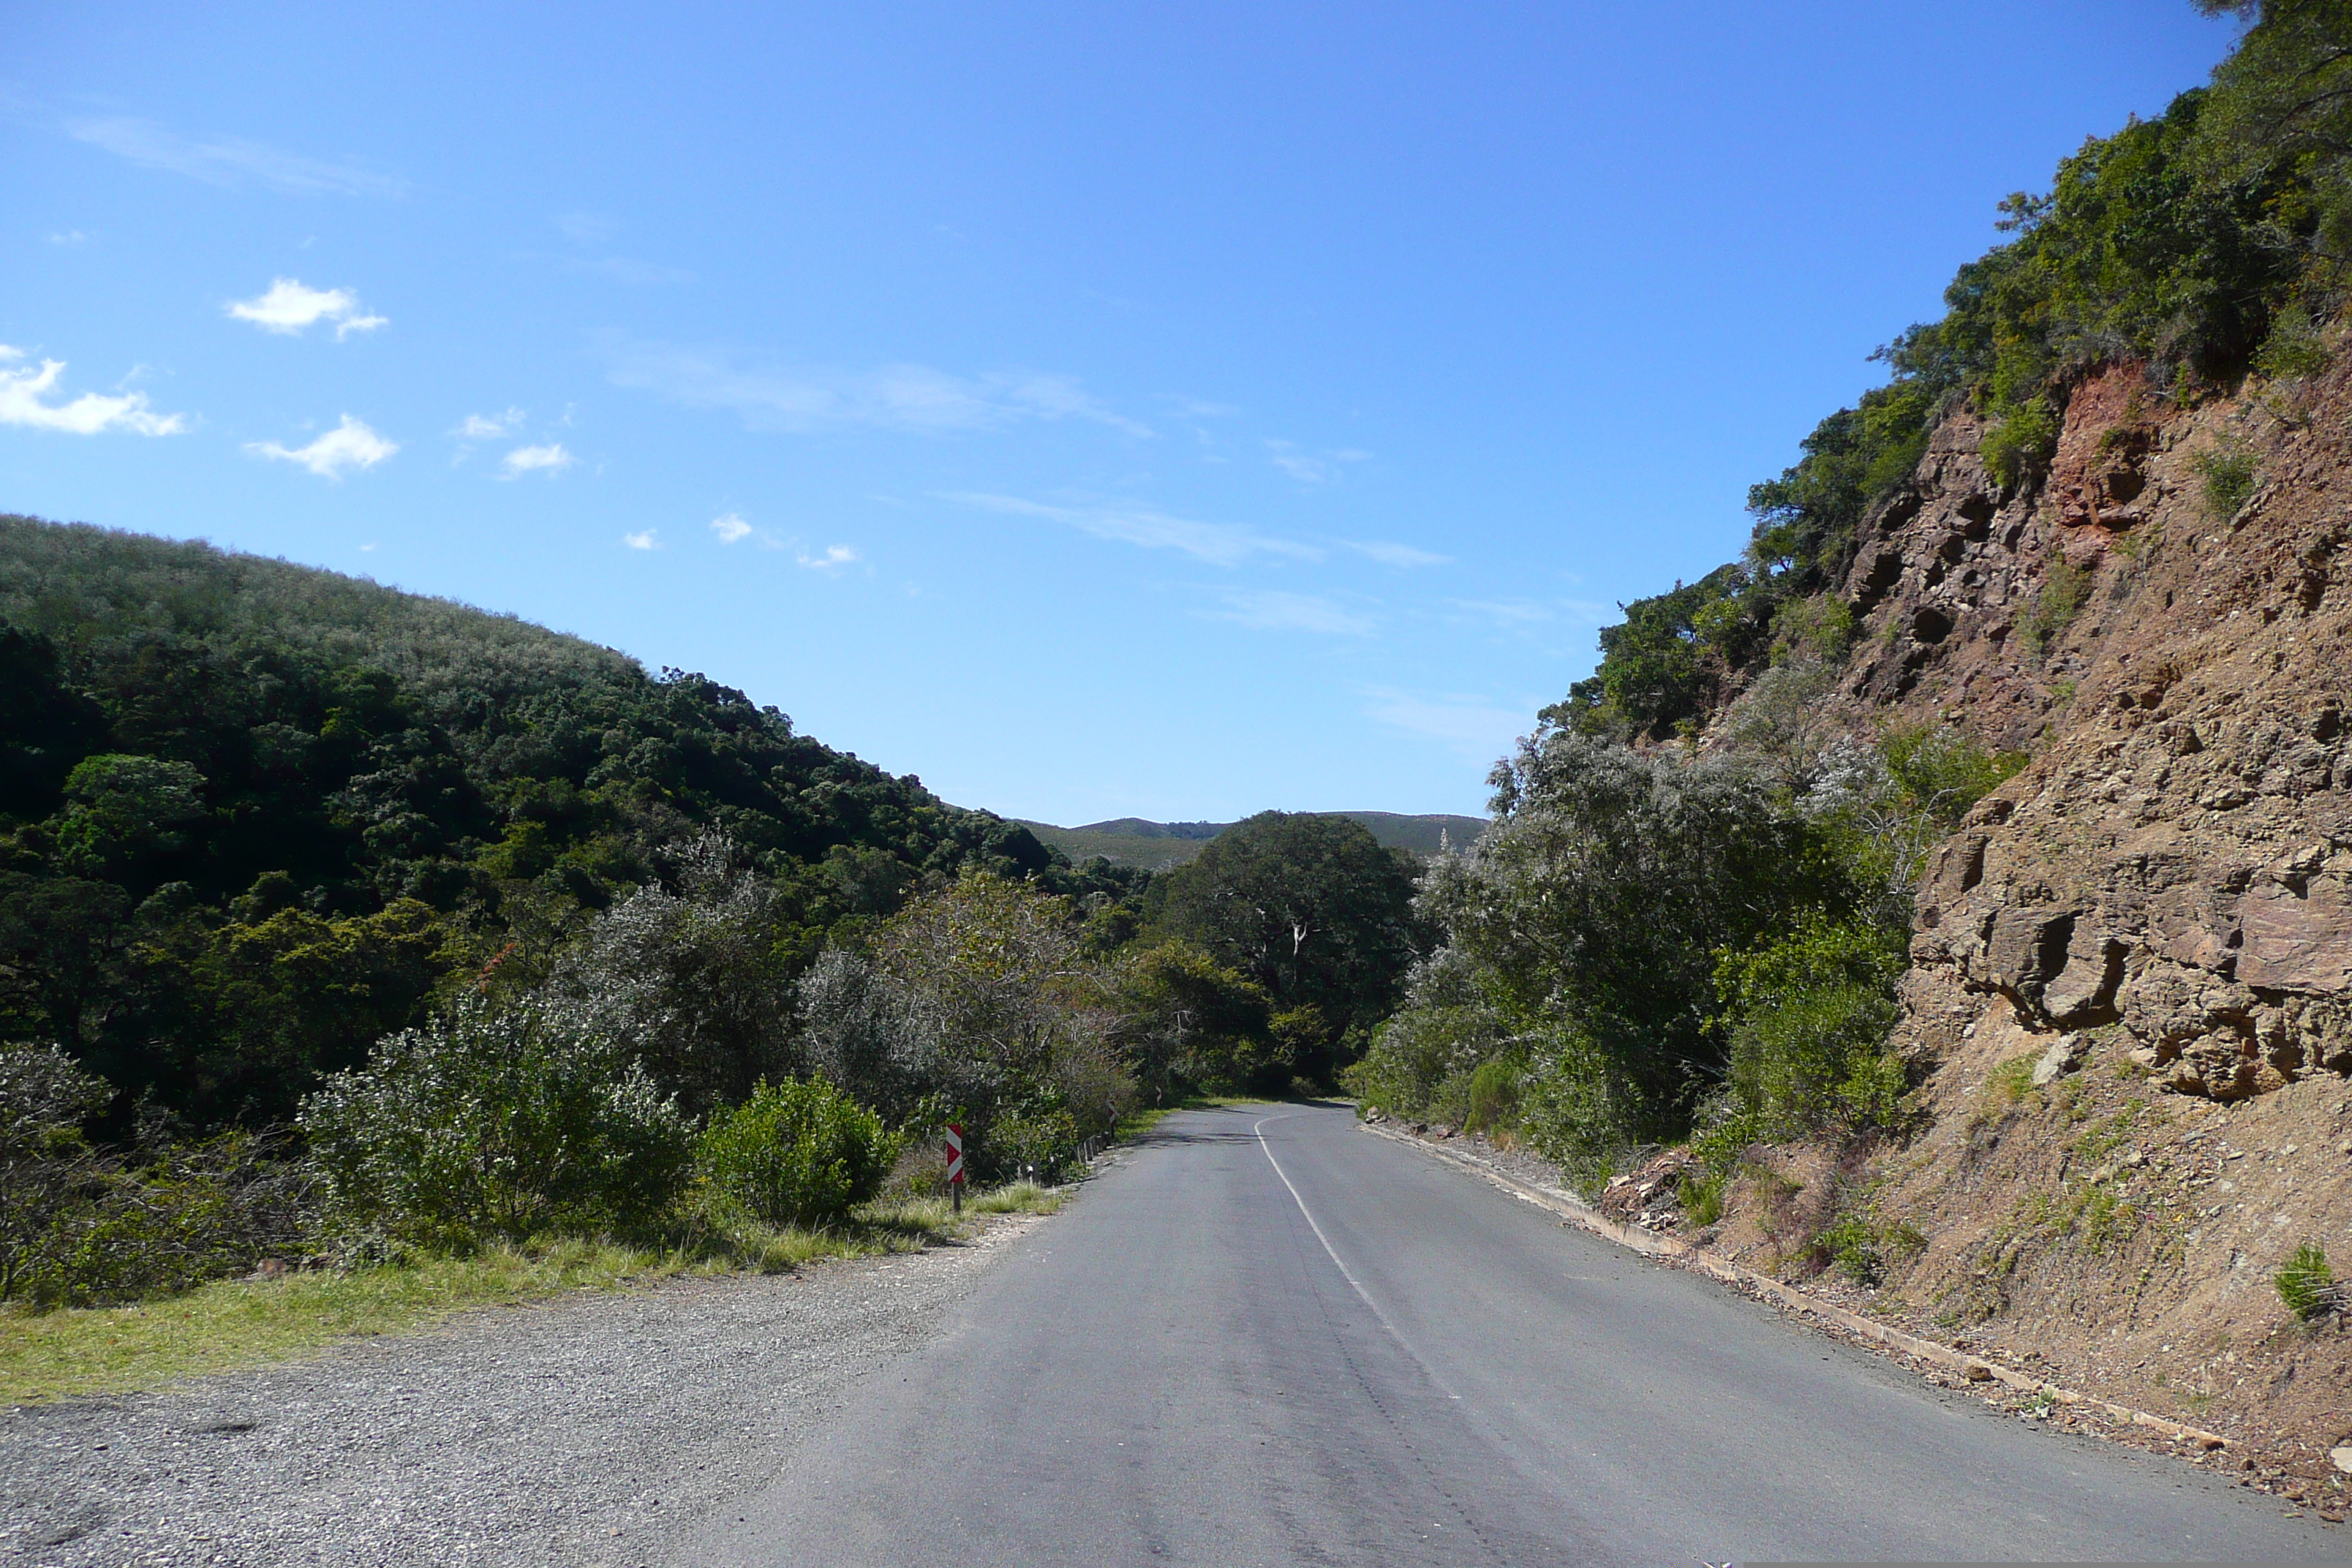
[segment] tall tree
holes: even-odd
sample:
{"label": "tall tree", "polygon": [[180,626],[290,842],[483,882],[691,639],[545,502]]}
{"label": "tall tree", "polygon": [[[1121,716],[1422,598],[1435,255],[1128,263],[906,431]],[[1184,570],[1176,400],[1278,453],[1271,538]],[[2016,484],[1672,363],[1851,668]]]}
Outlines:
{"label": "tall tree", "polygon": [[1196,860],[1169,875],[1158,921],[1169,933],[1188,940],[1265,988],[1277,1010],[1276,1031],[1292,1046],[1295,1071],[1313,1082],[1328,1082],[1339,1065],[1360,1053],[1370,1030],[1395,1006],[1409,966],[1425,943],[1412,907],[1418,866],[1407,852],[1384,848],[1363,826],[1342,816],[1265,812],[1238,824],[1210,842]]}

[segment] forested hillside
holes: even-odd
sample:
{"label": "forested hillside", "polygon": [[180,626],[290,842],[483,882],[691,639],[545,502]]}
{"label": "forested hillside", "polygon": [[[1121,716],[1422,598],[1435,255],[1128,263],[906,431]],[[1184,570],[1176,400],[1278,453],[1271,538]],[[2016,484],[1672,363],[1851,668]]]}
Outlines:
{"label": "forested hillside", "polygon": [[61,1041],[115,1085],[200,1123],[284,1119],[320,1073],[357,1064],[378,1036],[421,1019],[436,994],[491,963],[533,965],[596,911],[670,875],[698,835],[719,833],[774,891],[769,937],[785,971],[803,968],[826,942],[890,912],[921,882],[981,868],[1063,893],[1114,900],[1131,896],[1139,879],[1108,868],[1078,872],[1022,827],[944,804],[922,787],[794,732],[789,717],[698,673],[646,671],[627,657],[510,618],[204,545],[0,518],[0,1037]]}
{"label": "forested hillside", "polygon": [[1027,831],[795,733],[789,718],[698,673],[649,674],[625,656],[514,620],[282,563],[20,516],[0,521],[0,1296],[48,1303],[132,1299],[289,1253],[394,1258],[566,1236],[632,1236],[758,1259],[804,1247],[775,1227],[839,1225],[896,1177],[907,1192],[938,1184],[937,1129],[957,1120],[976,1176],[1052,1175],[1128,1110],[1202,1089],[1318,1089],[1361,1051],[1427,938],[1411,906],[1420,863],[1344,818],[1267,813],[1223,829],[1199,861],[1166,875],[1064,857]]}
{"label": "forested hillside", "polygon": [[[1209,841],[1235,824],[1203,821],[1165,823],[1129,816],[1067,828],[1033,821],[1022,821],[1044,842],[1063,851],[1076,862],[1100,857],[1115,864],[1160,870],[1188,863]],[[1457,848],[1474,842],[1487,824],[1483,818],[1442,815],[1407,815],[1366,811],[1329,813],[1360,824],[1385,847],[1402,848],[1426,859],[1449,845]]]}

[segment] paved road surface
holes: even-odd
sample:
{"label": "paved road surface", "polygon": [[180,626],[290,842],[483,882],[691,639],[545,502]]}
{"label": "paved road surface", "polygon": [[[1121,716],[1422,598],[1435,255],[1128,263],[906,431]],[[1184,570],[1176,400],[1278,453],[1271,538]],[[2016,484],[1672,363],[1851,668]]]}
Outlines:
{"label": "paved road surface", "polygon": [[940,1336],[857,1387],[773,1484],[673,1538],[676,1561],[717,1563],[938,1564],[1647,1563],[1822,1559],[2342,1559],[2352,1542],[2172,1460],[2037,1430],[1801,1331],[1704,1279],[1643,1264],[1462,1172],[1360,1131],[1345,1110],[1282,1106],[1173,1116],[962,1300]]}

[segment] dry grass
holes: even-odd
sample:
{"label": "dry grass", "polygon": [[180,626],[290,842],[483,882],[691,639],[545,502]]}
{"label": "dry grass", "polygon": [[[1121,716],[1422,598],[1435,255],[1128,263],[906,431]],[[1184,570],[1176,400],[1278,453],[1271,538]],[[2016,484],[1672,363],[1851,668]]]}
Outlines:
{"label": "dry grass", "polygon": [[916,1251],[975,1228],[992,1215],[1057,1212],[1067,1192],[1024,1183],[974,1194],[960,1227],[943,1199],[873,1205],[840,1230],[744,1230],[701,1249],[662,1252],[575,1238],[355,1269],[295,1272],[274,1279],[219,1281],[179,1296],[123,1308],[0,1312],[0,1404],[26,1404],[80,1394],[135,1392],[192,1378],[297,1360],[339,1342],[418,1331],[462,1310],[511,1305],[582,1290],[614,1290],[678,1276],[783,1272],[827,1259]]}

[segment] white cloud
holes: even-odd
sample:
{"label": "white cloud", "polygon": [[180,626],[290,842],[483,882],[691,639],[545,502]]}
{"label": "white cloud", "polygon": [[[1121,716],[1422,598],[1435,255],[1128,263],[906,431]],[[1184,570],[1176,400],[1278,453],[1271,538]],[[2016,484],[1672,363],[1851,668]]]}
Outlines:
{"label": "white cloud", "polygon": [[1430,697],[1388,689],[1366,689],[1366,715],[1397,729],[1443,742],[1468,758],[1484,762],[1510,752],[1518,736],[1532,729],[1533,704],[1517,710],[1483,697],[1457,694]]}
{"label": "white cloud", "polygon": [[1088,395],[1073,377],[1028,374],[996,374],[967,378],[921,365],[894,364],[861,372],[778,368],[742,359],[728,349],[688,347],[608,335],[602,343],[610,379],[614,384],[650,392],[689,407],[724,408],[738,413],[751,428],[805,434],[858,426],[929,433],[992,428],[1031,419],[1084,418],[1140,437],[1153,435],[1150,427],[1106,407]]}
{"label": "white cloud", "polygon": [[24,351],[0,344],[0,423],[87,436],[119,428],[153,437],[184,433],[188,427],[183,416],[154,414],[145,394],[134,391],[108,395],[89,392],[62,405],[46,402],[66,367],[65,362],[44,359],[37,369],[30,365],[9,369],[26,357]]}
{"label": "white cloud", "polygon": [[370,469],[387,459],[399,449],[398,445],[381,437],[368,426],[345,414],[337,428],[320,436],[306,447],[289,449],[276,442],[248,443],[246,449],[258,456],[296,463],[322,478],[339,480],[347,469]]}
{"label": "white cloud", "polygon": [[78,245],[86,241],[89,237],[82,231],[77,229],[68,231],[52,231],[45,236],[47,243],[59,246]]}
{"label": "white cloud", "polygon": [[502,414],[488,416],[469,414],[453,434],[465,440],[488,440],[501,438],[518,431],[524,418],[524,411],[518,407],[510,407]]}
{"label": "white cloud", "polygon": [[971,492],[941,492],[940,499],[1006,514],[1042,518],[1067,524],[1097,537],[1117,540],[1147,548],[1170,548],[1214,564],[1234,565],[1256,554],[1319,561],[1324,553],[1314,547],[1260,535],[1235,525],[1202,522],[1138,508],[1055,506],[1007,496]]}
{"label": "white cloud", "polygon": [[851,546],[836,544],[829,547],[819,556],[812,556],[806,553],[797,554],[798,563],[803,567],[820,571],[831,571],[855,563],[860,559],[859,553]]}
{"label": "white cloud", "polygon": [[229,316],[256,324],[268,332],[295,336],[320,320],[334,321],[338,342],[354,331],[369,331],[388,324],[385,317],[362,312],[352,291],[342,289],[315,290],[292,279],[278,278],[266,292],[252,300],[232,301],[225,307]]}
{"label": "white cloud", "polygon": [[250,179],[285,193],[305,195],[331,194],[400,196],[409,188],[405,180],[353,165],[310,159],[242,138],[218,137],[201,140],[186,138],[156,122],[129,116],[69,118],[63,125],[69,135],[143,166],[169,171],[215,184],[230,185]]}
{"label": "white cloud", "polygon": [[1339,449],[1318,457],[1301,451],[1292,442],[1269,438],[1265,441],[1269,462],[1293,479],[1304,483],[1323,484],[1337,477],[1340,465],[1366,460],[1370,453],[1353,449]]}
{"label": "white cloud", "polygon": [[1365,542],[1346,542],[1348,547],[1382,564],[1403,568],[1439,566],[1452,563],[1452,557],[1428,552],[1399,542],[1376,541]]}
{"label": "white cloud", "polygon": [[558,216],[554,222],[565,237],[576,243],[599,244],[610,240],[617,227],[611,218],[584,211]]}
{"label": "white cloud", "polygon": [[1376,628],[1371,618],[1350,611],[1325,597],[1279,591],[1230,592],[1223,596],[1228,608],[1217,616],[1255,629],[1306,631],[1331,635],[1367,636]]}
{"label": "white cloud", "polygon": [[642,531],[626,533],[622,536],[622,542],[631,550],[650,551],[660,548],[656,539],[656,531],[650,529]]}
{"label": "white cloud", "polygon": [[737,513],[730,512],[712,520],[709,526],[723,544],[732,545],[751,535],[757,531]]}
{"label": "white cloud", "polygon": [[560,442],[520,447],[509,452],[501,461],[505,478],[512,479],[531,472],[557,473],[573,465],[576,459]]}

